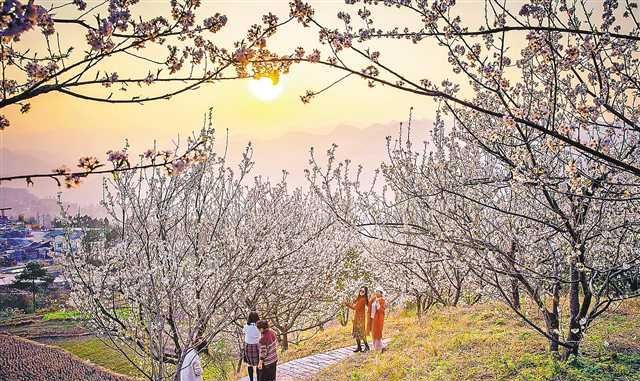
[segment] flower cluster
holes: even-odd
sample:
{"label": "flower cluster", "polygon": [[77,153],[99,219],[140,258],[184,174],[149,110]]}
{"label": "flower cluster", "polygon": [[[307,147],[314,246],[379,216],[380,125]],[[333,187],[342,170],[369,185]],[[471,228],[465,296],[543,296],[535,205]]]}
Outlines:
{"label": "flower cluster", "polygon": [[112,51],[114,49],[115,45],[111,37],[114,31],[114,27],[112,23],[106,20],[101,20],[99,29],[92,29],[87,32],[86,36],[87,42],[91,48],[95,51],[99,53],[104,53]]}
{"label": "flower cluster", "polygon": [[137,46],[140,50],[145,46],[145,42],[157,42],[161,43],[165,40],[157,37],[163,30],[169,26],[168,21],[163,17],[159,16],[149,20],[140,22],[135,25],[134,30],[134,35],[138,38],[139,42]]}
{"label": "flower cluster", "polygon": [[51,19],[48,15],[45,9],[41,6],[36,6],[32,0],[25,4],[17,0],[4,0],[0,14],[0,36],[11,38],[16,41],[19,41],[21,34],[34,28],[34,26],[42,24],[43,33],[48,34],[52,29]]}
{"label": "flower cluster", "polygon": [[108,22],[117,29],[125,32],[128,28],[128,23],[131,18],[131,14],[130,7],[138,2],[138,0],[113,0],[109,2],[108,13],[109,11]]}
{"label": "flower cluster", "polygon": [[303,104],[307,104],[311,102],[312,98],[316,95],[315,92],[308,90],[307,90],[305,95],[300,96],[300,98]]}
{"label": "flower cluster", "polygon": [[51,15],[42,8],[38,11],[37,24],[41,29],[42,33],[46,36],[53,35],[55,32],[54,22],[53,21]]}
{"label": "flower cluster", "polygon": [[78,10],[84,11],[86,8],[87,4],[85,0],[73,0],[73,4],[76,6]]}
{"label": "flower cluster", "polygon": [[105,76],[102,80],[102,86],[107,87],[111,87],[118,79],[118,73],[116,72],[114,72],[109,75]]}
{"label": "flower cluster", "polygon": [[108,150],[107,153],[107,160],[111,162],[115,168],[121,168],[124,166],[129,166],[128,153],[124,150]]}
{"label": "flower cluster", "polygon": [[341,51],[341,50],[350,48],[352,43],[352,38],[351,34],[347,33],[342,33],[336,30],[330,30],[322,29],[319,34],[319,38],[321,43],[326,43],[330,45],[336,53]]}
{"label": "flower cluster", "polygon": [[10,126],[10,122],[9,121],[5,115],[0,115],[0,131],[4,130],[5,129]]}
{"label": "flower cluster", "polygon": [[185,55],[180,52],[178,46],[168,46],[169,55],[166,60],[166,65],[169,69],[171,74],[174,74],[179,71],[182,67],[184,63],[185,59]]}
{"label": "flower cluster", "polygon": [[215,33],[222,29],[226,25],[227,21],[227,16],[217,13],[213,16],[205,19],[203,23],[204,27],[210,32]]}
{"label": "flower cluster", "polygon": [[321,54],[319,50],[318,49],[315,49],[307,56],[307,60],[310,62],[319,62],[321,59]]}
{"label": "flower cluster", "polygon": [[309,4],[304,2],[301,0],[295,0],[290,2],[290,16],[296,19],[305,27],[309,26],[311,21],[314,14],[314,10]]}
{"label": "flower cluster", "polygon": [[33,62],[28,62],[25,66],[26,73],[28,77],[30,82],[36,82],[44,80],[47,80],[51,77],[56,73],[58,69],[58,65],[54,62],[50,62],[46,65],[41,65],[37,63]]}
{"label": "flower cluster", "polygon": [[86,171],[92,171],[101,166],[101,164],[99,160],[95,157],[83,157],[79,159],[78,167]]}

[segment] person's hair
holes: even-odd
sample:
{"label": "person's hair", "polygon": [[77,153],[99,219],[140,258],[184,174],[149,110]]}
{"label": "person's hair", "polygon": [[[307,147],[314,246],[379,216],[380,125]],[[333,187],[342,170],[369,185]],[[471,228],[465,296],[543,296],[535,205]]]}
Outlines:
{"label": "person's hair", "polygon": [[358,297],[360,297],[359,292],[364,289],[364,293],[363,297],[367,300],[369,300],[368,288],[367,286],[363,286],[359,289],[358,293]]}
{"label": "person's hair", "polygon": [[258,329],[268,329],[270,326],[269,322],[266,320],[259,320],[256,325]]}
{"label": "person's hair", "polygon": [[248,316],[247,319],[247,324],[254,324],[258,322],[259,320],[259,316],[257,312],[255,311],[251,311]]}

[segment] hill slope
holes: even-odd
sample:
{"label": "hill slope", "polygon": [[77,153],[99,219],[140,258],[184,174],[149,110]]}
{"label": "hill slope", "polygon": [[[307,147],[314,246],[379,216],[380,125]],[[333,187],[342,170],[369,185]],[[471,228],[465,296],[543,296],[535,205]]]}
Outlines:
{"label": "hill slope", "polygon": [[553,360],[546,350],[546,343],[544,339],[512,316],[505,306],[489,304],[469,307],[446,308],[430,312],[421,320],[409,315],[394,316],[389,319],[393,341],[386,352],[360,355],[326,370],[318,375],[313,381],[407,381],[411,380],[450,381],[494,380],[499,381],[640,381],[640,303],[636,301],[624,304],[616,311],[611,313],[590,329],[581,357],[569,364]]}

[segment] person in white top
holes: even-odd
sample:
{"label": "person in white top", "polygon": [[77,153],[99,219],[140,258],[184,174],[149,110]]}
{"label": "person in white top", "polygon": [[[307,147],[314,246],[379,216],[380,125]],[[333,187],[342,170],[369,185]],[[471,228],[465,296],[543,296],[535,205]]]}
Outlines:
{"label": "person in white top", "polygon": [[181,366],[180,373],[180,381],[203,381],[202,375],[203,371],[198,353],[195,349],[191,348],[187,352]]}
{"label": "person in white top", "polygon": [[257,368],[259,361],[259,353],[260,349],[259,342],[261,337],[261,333],[255,324],[260,320],[257,312],[253,311],[248,314],[247,323],[243,329],[245,340],[243,355],[243,361],[247,364],[248,370],[249,381],[254,381],[254,369],[256,373],[256,381],[257,381]]}

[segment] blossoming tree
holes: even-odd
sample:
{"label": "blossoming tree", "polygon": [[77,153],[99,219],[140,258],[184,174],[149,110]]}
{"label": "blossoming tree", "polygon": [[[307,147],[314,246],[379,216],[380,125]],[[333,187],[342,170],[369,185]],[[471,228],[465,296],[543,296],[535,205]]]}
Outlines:
{"label": "blossoming tree", "polygon": [[[482,132],[473,136],[459,125],[446,129],[442,118],[437,121],[433,133],[433,145],[416,148],[410,137],[390,146],[389,161],[381,169],[385,183],[382,193],[392,190],[392,196],[387,198],[360,189],[359,175],[350,173],[347,164],[336,162],[335,151],[329,150],[328,165],[323,166],[313,159],[310,179],[323,198],[344,221],[359,228],[365,236],[398,246],[407,254],[399,256],[398,263],[414,263],[425,269],[434,262],[445,262],[454,269],[468,269],[475,279],[468,282],[476,288],[487,287],[510,306],[517,315],[549,340],[550,351],[557,352],[564,347],[564,358],[578,354],[581,341],[594,321],[619,300],[638,296],[637,277],[640,261],[634,248],[637,243],[637,199],[631,195],[635,187],[635,175],[590,158],[571,146],[557,147],[552,137],[542,137],[533,129],[507,123],[496,126],[491,117],[469,113],[460,118],[461,123],[474,124],[472,130]],[[435,273],[427,276],[433,282],[439,280]],[[406,247],[419,251],[420,255],[412,255]]]}
{"label": "blossoming tree", "polygon": [[[119,228],[118,239],[110,245],[90,245],[68,253],[65,259],[66,276],[72,287],[72,303],[88,316],[91,327],[108,344],[121,352],[149,380],[176,379],[185,356],[192,349],[202,352],[217,342],[229,350],[239,337],[239,328],[250,310],[258,310],[262,317],[270,320],[279,334],[284,348],[302,332],[319,328],[335,316],[339,303],[336,297],[337,277],[343,273],[351,236],[323,206],[316,193],[303,189],[288,190],[285,179],[274,185],[258,176],[249,182],[248,176],[253,166],[251,145],[247,147],[236,170],[229,167],[225,157],[218,157],[213,150],[213,132],[211,125],[189,141],[190,161],[181,165],[144,167],[144,162],[153,160],[162,154],[151,150],[137,168],[117,173],[105,188],[104,205],[109,213],[111,222]],[[223,357],[218,365],[228,364],[228,357]]]}
{"label": "blossoming tree", "polygon": [[[635,57],[638,51],[638,8],[636,3],[607,0],[602,2],[554,0],[533,0],[517,5],[498,0],[489,0],[483,3],[459,4],[451,0],[417,1],[389,1],[377,2],[349,0],[346,8],[336,9],[341,28],[325,27],[326,22],[315,15],[312,7],[298,4],[301,14],[299,20],[304,26],[317,28],[320,42],[327,48],[324,56],[316,55],[312,61],[365,79],[371,88],[378,85],[432,98],[441,103],[443,111],[457,118],[462,112],[490,116],[495,119],[526,126],[539,134],[553,138],[555,144],[572,147],[586,155],[634,175],[640,175],[640,167],[635,161],[638,136],[637,85],[638,63]],[[418,75],[401,63],[389,64],[386,58],[401,39],[431,49],[440,49],[451,70],[451,75],[432,71]],[[306,103],[327,88],[317,91],[310,91],[301,98]],[[626,136],[615,146],[611,145],[611,135]],[[404,21],[396,25],[391,22],[400,19]],[[477,13],[485,16],[476,21]],[[434,78],[443,74],[446,78]]]}
{"label": "blossoming tree", "polygon": [[88,251],[70,252],[65,261],[66,275],[72,287],[72,302],[90,318],[91,327],[111,345],[120,351],[150,380],[172,379],[189,349],[201,350],[220,338],[231,323],[227,315],[237,297],[243,268],[250,259],[253,251],[243,245],[244,237],[237,235],[237,228],[253,205],[243,202],[242,182],[252,165],[250,148],[246,151],[236,171],[227,166],[224,158],[212,153],[211,129],[205,129],[201,134],[209,136],[197,161],[185,168],[177,168],[169,174],[162,168],[141,169],[119,173],[105,190],[105,205],[112,220],[121,230],[118,242],[112,246],[95,245]]}
{"label": "blossoming tree", "polygon": [[257,200],[239,234],[247,240],[246,245],[254,247],[255,259],[246,264],[246,278],[240,287],[242,296],[238,301],[239,329],[244,323],[244,319],[250,310],[256,310],[262,318],[270,320],[279,335],[282,347],[286,350],[291,340],[296,341],[300,333],[318,328],[334,318],[339,302],[336,298],[336,278],[343,271],[345,259],[350,242],[349,232],[336,223],[334,216],[326,210],[314,192],[301,189],[288,190],[285,180],[273,185],[259,178],[247,190],[248,198]]}

